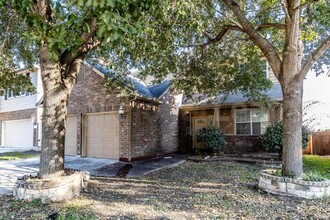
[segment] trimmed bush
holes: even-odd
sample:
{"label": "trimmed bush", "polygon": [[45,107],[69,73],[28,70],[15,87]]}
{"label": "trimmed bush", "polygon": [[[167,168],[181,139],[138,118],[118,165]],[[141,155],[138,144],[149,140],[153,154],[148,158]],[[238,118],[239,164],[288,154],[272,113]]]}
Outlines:
{"label": "trimmed bush", "polygon": [[199,143],[201,143],[205,146],[206,150],[223,150],[223,146],[225,145],[225,138],[222,131],[217,127],[213,126],[208,126],[198,130],[196,136],[196,141]]}
{"label": "trimmed bush", "polygon": [[[283,126],[282,122],[276,122],[271,124],[267,127],[265,132],[262,136],[262,142],[263,146],[266,151],[278,152],[280,156],[281,159],[282,155],[282,151],[283,147],[282,142],[282,138]],[[307,147],[309,135],[308,129],[304,127],[302,127],[302,147],[305,148]]]}

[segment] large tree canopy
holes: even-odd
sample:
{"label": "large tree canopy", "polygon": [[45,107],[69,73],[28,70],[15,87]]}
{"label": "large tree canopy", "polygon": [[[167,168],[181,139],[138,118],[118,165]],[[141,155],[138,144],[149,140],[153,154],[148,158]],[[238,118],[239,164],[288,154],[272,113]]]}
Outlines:
{"label": "large tree canopy", "polygon": [[48,0],[30,0],[10,1],[0,0],[0,50],[1,58],[0,62],[1,78],[0,88],[3,92],[7,87],[20,88],[17,84],[22,84],[31,90],[31,85],[26,77],[13,74],[13,70],[23,65],[29,67],[36,63],[40,65],[42,81],[44,90],[43,105],[41,162],[39,174],[41,178],[51,178],[63,174],[64,168],[64,140],[67,110],[67,101],[80,67],[81,63],[92,50],[99,48],[103,51],[109,51],[123,40],[131,37],[141,29],[141,19],[145,13],[156,7],[153,0],[130,0],[126,1],[116,0],[104,1],[58,0],[54,1]]}
{"label": "large tree canopy", "polygon": [[[163,13],[151,16],[143,23],[143,32],[131,38],[126,39],[125,43],[120,44],[110,56],[117,68],[123,68],[124,73],[133,68],[139,68],[142,75],[153,75],[159,78],[165,77],[169,74],[174,74],[176,88],[186,90],[186,92],[218,92],[222,90],[241,89],[248,91],[254,87],[258,89],[263,88],[267,85],[263,77],[261,57],[268,57],[279,62],[283,56],[287,32],[285,23],[286,15],[285,11],[287,6],[283,2],[274,0],[252,1],[193,0],[191,1],[163,1],[160,7]],[[318,74],[325,70],[320,67],[325,64],[330,66],[330,50],[326,51],[320,59],[316,53],[311,54],[321,43],[325,43],[325,50],[329,43],[325,41],[330,35],[330,22],[329,18],[330,10],[329,1],[303,1],[297,9],[301,11],[299,24],[301,31],[300,38],[304,46],[302,62],[307,64],[304,72],[312,67]],[[270,53],[266,54],[260,49],[261,45],[254,43],[262,39],[262,47]],[[279,71],[280,67],[272,66],[275,73]],[[235,4],[235,14],[231,9],[230,4]],[[246,18],[242,24],[237,16]],[[256,39],[251,38],[250,31],[254,34]],[[241,70],[240,66],[244,66],[244,71]]]}
{"label": "large tree canopy", "polygon": [[261,56],[266,59],[281,84],[284,98],[283,105],[283,170],[285,174],[301,176],[302,171],[301,148],[302,94],[302,82],[308,71],[313,67],[320,74],[322,64],[328,64],[330,40],[329,31],[330,0],[295,0],[184,0],[156,2],[152,0],[137,1],[133,0],[126,1],[116,0],[103,1],[63,0],[56,1],[46,0],[32,0],[8,1],[0,0],[0,26],[2,30],[0,36],[1,68],[8,69],[23,64],[30,66],[38,60],[42,71],[42,79],[45,93],[43,105],[44,105],[41,165],[40,173],[42,177],[59,174],[63,172],[65,122],[67,111],[66,103],[82,60],[89,56],[110,58],[113,67],[120,73],[124,73],[131,68],[139,68],[143,74],[151,74],[159,78],[163,78],[173,73],[173,85],[177,90],[192,93],[196,92],[215,93],[222,91],[233,91],[239,89],[247,92],[248,97],[261,95],[258,91],[268,88],[271,84],[263,77]]}
{"label": "large tree canopy", "polygon": [[330,0],[310,0],[192,0],[190,1],[166,1],[161,3],[162,15],[150,16],[145,21],[144,31],[121,44],[114,53],[108,55],[117,63],[117,67],[126,67],[123,63],[131,62],[128,68],[139,67],[143,74],[151,74],[162,78],[169,74],[175,75],[173,83],[178,90],[185,91],[189,93],[198,92],[215,93],[225,90],[234,90],[239,89],[245,91],[249,97],[258,95],[258,90],[266,88],[268,84],[262,74],[260,61],[261,57],[266,59],[282,87],[283,97],[283,117],[284,123],[283,141],[284,145],[283,160],[283,174],[288,175],[294,175],[298,176],[302,175],[301,135],[303,80],[312,67],[318,75],[323,71],[321,66],[330,64]]}

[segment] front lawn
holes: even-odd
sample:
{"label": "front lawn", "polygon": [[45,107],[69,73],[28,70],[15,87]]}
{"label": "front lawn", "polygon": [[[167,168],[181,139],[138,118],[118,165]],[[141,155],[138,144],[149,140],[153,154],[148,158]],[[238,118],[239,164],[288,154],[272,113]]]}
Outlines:
{"label": "front lawn", "polygon": [[12,152],[4,153],[0,154],[0,160],[11,160],[24,159],[34,157],[40,155],[38,152],[29,151],[27,152]]}
{"label": "front lawn", "polygon": [[304,172],[307,172],[319,174],[323,177],[329,179],[330,179],[330,156],[329,158],[317,156],[315,155],[305,155],[303,156]]}
{"label": "front lawn", "polygon": [[232,162],[222,162],[202,163],[186,162],[177,167],[152,173],[140,178],[132,179],[92,179],[88,187],[79,197],[60,204],[43,205],[36,201],[32,204],[27,204],[15,200],[10,196],[0,196],[0,219],[44,219],[51,214],[55,214],[61,219],[328,219],[330,211],[330,198],[325,198],[321,200],[308,200],[289,197],[278,197],[261,192],[256,188],[258,172],[262,168],[257,166]]}

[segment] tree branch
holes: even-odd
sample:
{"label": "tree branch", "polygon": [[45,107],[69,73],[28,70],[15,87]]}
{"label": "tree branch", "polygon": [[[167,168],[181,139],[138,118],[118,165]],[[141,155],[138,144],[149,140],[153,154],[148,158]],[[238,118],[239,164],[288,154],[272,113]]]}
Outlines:
{"label": "tree branch", "polygon": [[256,30],[259,31],[266,28],[273,28],[278,29],[285,30],[285,24],[275,23],[263,23],[265,24],[261,24],[257,26]]}
{"label": "tree branch", "polygon": [[38,11],[38,14],[44,18],[46,22],[51,23],[52,21],[52,16],[51,18],[52,12],[51,4],[50,0],[38,0],[36,4],[38,5],[34,6],[33,5],[34,11],[37,7]]}
{"label": "tree branch", "polygon": [[299,76],[301,80],[305,78],[307,74],[310,69],[317,61],[330,47],[330,34],[321,44],[320,46],[311,53],[307,60],[304,64],[299,75]]}
{"label": "tree branch", "polygon": [[282,0],[279,2],[281,2],[283,10],[284,11],[287,18],[291,20],[291,18],[290,14],[288,10],[288,2],[286,0]]}
{"label": "tree branch", "polygon": [[319,0],[310,0],[312,1],[308,1],[304,3],[303,3],[298,7],[301,8],[302,8],[309,5],[313,3],[319,2]]}
{"label": "tree branch", "polygon": [[258,32],[254,27],[251,22],[247,19],[237,3],[233,0],[222,0],[223,3],[227,5],[227,6],[234,14],[243,28],[244,28],[244,31],[251,39],[260,49],[265,56],[268,62],[277,78],[280,78],[281,60],[277,52],[275,47],[266,39],[261,35]]}
{"label": "tree branch", "polygon": [[226,25],[228,26],[224,26],[220,31],[216,37],[212,38],[208,36],[208,35],[204,33],[207,36],[208,40],[208,41],[200,46],[203,48],[207,47],[207,46],[215,43],[220,41],[225,35],[229,30],[243,31],[240,27],[236,26]]}
{"label": "tree branch", "polygon": [[97,42],[99,41],[93,39],[95,36],[97,28],[97,25],[95,19],[92,19],[90,22],[89,27],[90,25],[90,32],[83,33],[81,37],[82,43],[78,48],[64,51],[61,55],[60,60],[60,61],[62,65],[69,64],[76,58],[80,56],[84,53],[86,53],[90,50],[94,49],[100,42]]}

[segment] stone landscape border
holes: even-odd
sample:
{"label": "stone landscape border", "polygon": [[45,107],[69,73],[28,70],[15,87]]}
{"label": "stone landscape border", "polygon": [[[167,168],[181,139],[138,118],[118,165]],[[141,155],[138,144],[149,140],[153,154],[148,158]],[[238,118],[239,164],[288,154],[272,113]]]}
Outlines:
{"label": "stone landscape border", "polygon": [[325,197],[330,196],[330,180],[324,181],[307,181],[285,177],[276,176],[269,174],[274,170],[268,169],[260,171],[259,179],[259,183],[258,185],[260,189],[267,192],[278,195],[292,196],[297,197],[309,199],[317,199]]}
{"label": "stone landscape border", "polygon": [[31,201],[35,199],[41,199],[41,202],[45,204],[67,200],[75,196],[79,195],[82,189],[87,186],[87,181],[89,180],[90,176],[89,172],[83,171],[75,171],[72,175],[62,176],[57,179],[53,179],[47,180],[35,179],[19,180],[15,183],[13,194],[15,198],[24,200],[25,201]]}

